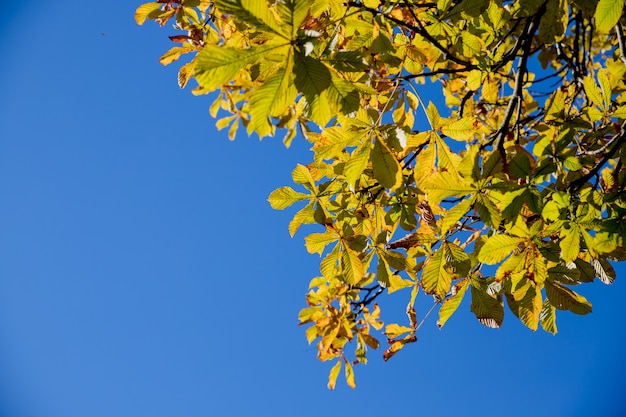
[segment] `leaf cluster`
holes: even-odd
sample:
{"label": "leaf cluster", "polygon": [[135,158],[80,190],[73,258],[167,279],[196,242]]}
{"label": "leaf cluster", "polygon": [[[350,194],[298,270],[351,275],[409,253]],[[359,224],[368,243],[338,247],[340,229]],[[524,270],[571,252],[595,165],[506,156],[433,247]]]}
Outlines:
{"label": "leaf cluster", "polygon": [[[301,203],[288,228],[292,236],[304,225],[318,225],[304,238],[307,251],[321,256],[320,275],[312,280],[299,319],[310,343],[316,343],[319,360],[336,360],[327,385],[332,389],[343,366],[348,385],[355,386],[353,365],[367,362],[367,352],[386,342],[385,361],[417,339],[416,299],[420,291],[433,297],[442,328],[467,297],[470,311],[486,327],[501,327],[506,308],[527,327],[557,333],[556,309],[581,315],[591,313],[591,304],[573,288],[597,279],[608,285],[616,278],[611,262],[626,260],[623,238],[626,233],[626,83],[626,52],[624,0],[518,0],[501,2],[486,0],[386,0],[166,0],[140,5],[135,16],[139,25],[149,18],[163,25],[171,18],[184,34],[169,37],[178,44],[160,58],[165,66],[187,54],[191,58],[180,68],[178,82],[183,89],[192,78],[197,84],[191,93],[213,95],[210,110],[220,128],[227,128],[231,140],[240,127],[264,137],[282,133],[287,147],[298,133],[311,144],[314,160],[293,170],[294,185],[279,188],[268,197],[271,206],[280,210]],[[408,322],[383,324],[380,293],[406,294]],[[419,91],[439,86],[445,106],[424,102]]]}

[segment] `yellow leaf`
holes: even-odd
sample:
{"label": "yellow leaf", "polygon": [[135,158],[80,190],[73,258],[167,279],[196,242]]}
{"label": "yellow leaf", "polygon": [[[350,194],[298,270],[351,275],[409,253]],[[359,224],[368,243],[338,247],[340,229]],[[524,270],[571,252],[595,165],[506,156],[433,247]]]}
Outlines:
{"label": "yellow leaf", "polygon": [[624,4],[624,0],[599,0],[594,16],[596,23],[595,29],[601,33],[609,33],[617,23],[623,12]]}
{"label": "yellow leaf", "polygon": [[327,385],[330,390],[333,390],[335,387],[337,378],[341,368],[342,361],[340,358],[335,365],[331,368],[329,375],[328,383]]}
{"label": "yellow leaf", "polygon": [[392,189],[396,188],[402,184],[403,179],[401,166],[400,165],[391,151],[387,146],[382,139],[378,138],[375,142],[370,154],[374,176],[383,187]]}
{"label": "yellow leaf", "polygon": [[450,288],[452,280],[452,276],[446,267],[447,267],[447,261],[444,256],[445,248],[445,241],[444,244],[427,260],[422,273],[422,278],[421,285],[425,292],[429,294],[436,294],[440,299],[444,299]]}
{"label": "yellow leaf", "polygon": [[501,234],[490,236],[480,250],[478,257],[478,261],[488,264],[496,264],[501,262],[507,257],[523,242],[522,238],[515,237]]}
{"label": "yellow leaf", "polygon": [[338,236],[336,234],[328,232],[323,233],[313,233],[305,237],[305,245],[309,253],[317,253],[321,255],[327,245],[333,242],[338,240]]}
{"label": "yellow leaf", "polygon": [[540,322],[541,326],[544,330],[553,334],[553,335],[557,333],[556,318],[556,313],[555,308],[551,305],[550,301],[547,297],[544,301],[540,315]]}
{"label": "yellow leaf", "polygon": [[352,389],[356,388],[355,376],[354,373],[353,368],[349,361],[345,360],[345,374],[346,382]]}
{"label": "yellow leaf", "polygon": [[412,332],[412,328],[393,323],[392,324],[388,324],[385,328],[385,332],[384,333],[389,339],[393,339],[403,334],[407,333]]}
{"label": "yellow leaf", "polygon": [[137,24],[142,25],[149,16],[155,12],[160,11],[161,3],[157,2],[149,2],[151,3],[146,3],[139,6],[136,10],[134,16]]}
{"label": "yellow leaf", "polygon": [[286,208],[299,201],[301,201],[310,197],[309,195],[299,192],[295,191],[290,187],[284,186],[286,187],[281,187],[273,191],[268,198],[268,200],[273,209],[282,210]]}
{"label": "yellow leaf", "polygon": [[470,283],[470,279],[464,279],[453,287],[453,295],[445,300],[439,311],[439,318],[437,322],[437,327],[442,328],[447,321],[458,308],[468,288]]}
{"label": "yellow leaf", "polygon": [[[182,54],[187,54],[198,49],[194,46],[184,46],[182,47],[174,47],[164,54],[159,60],[160,63],[165,66],[179,59]],[[188,65],[190,64],[185,64]]]}
{"label": "yellow leaf", "polygon": [[347,247],[345,247],[341,260],[343,271],[343,276],[347,282],[351,284],[355,284],[359,282],[363,277],[365,272],[363,264],[359,258],[358,253]]}

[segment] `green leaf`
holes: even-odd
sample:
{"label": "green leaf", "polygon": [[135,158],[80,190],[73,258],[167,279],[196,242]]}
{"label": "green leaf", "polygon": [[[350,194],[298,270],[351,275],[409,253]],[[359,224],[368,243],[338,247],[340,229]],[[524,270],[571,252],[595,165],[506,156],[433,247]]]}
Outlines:
{"label": "green leaf", "polygon": [[293,237],[302,224],[315,224],[314,213],[314,208],[316,202],[312,201],[296,213],[291,221],[288,226],[289,232],[291,237]]}
{"label": "green leaf", "polygon": [[470,309],[473,312],[480,323],[490,328],[500,328],[504,317],[504,313],[501,301],[491,296],[480,286],[472,283],[471,289],[472,301]]}
{"label": "green leaf", "polygon": [[320,263],[320,271],[326,280],[331,280],[336,278],[336,276],[340,274],[339,268],[338,266],[341,253],[340,252],[340,245],[335,245],[333,249],[324,257]]}
{"label": "green leaf", "polygon": [[593,258],[592,261],[592,265],[598,278],[605,284],[612,284],[616,277],[615,271],[612,267],[609,262],[604,259],[597,259]]}
{"label": "green leaf", "polygon": [[601,33],[609,33],[617,23],[623,12],[624,4],[625,0],[599,0],[594,16],[596,23],[595,29]]}
{"label": "green leaf", "polygon": [[346,246],[342,256],[341,261],[343,273],[343,277],[347,283],[354,284],[358,283],[363,277],[365,272],[363,264],[359,258],[359,254]]}
{"label": "green leaf", "polygon": [[501,220],[501,212],[494,201],[487,195],[482,193],[476,193],[476,201],[474,206],[480,217],[481,221],[487,225],[495,228],[499,227]]}
{"label": "green leaf", "polygon": [[274,16],[268,5],[267,0],[214,0],[213,3],[217,9],[224,13],[232,16],[238,20],[246,23],[250,25],[266,32],[276,33],[289,38],[291,30],[288,26],[282,25]]}
{"label": "green leaf", "polygon": [[[286,23],[291,29],[291,38],[294,39],[298,29],[303,23],[307,16],[310,8],[313,2],[309,0],[284,0],[276,3],[279,15],[282,21]],[[259,0],[254,0],[258,2]]]}
{"label": "green leaf", "polygon": [[336,364],[332,367],[330,371],[329,376],[327,387],[332,391],[335,387],[337,378],[339,374],[343,360],[339,359]]}
{"label": "green leaf", "polygon": [[573,262],[578,257],[580,250],[580,233],[578,225],[572,222],[567,222],[561,230],[560,234],[561,238],[559,244],[561,251],[561,257],[566,262]]}
{"label": "green leaf", "polygon": [[323,58],[324,62],[341,72],[361,72],[367,69],[368,66],[363,57],[359,51],[340,51],[328,58]]}
{"label": "green leaf", "polygon": [[471,185],[454,172],[446,171],[442,172],[437,172],[426,179],[420,184],[418,182],[418,186],[425,191],[428,196],[428,201],[432,204],[438,204],[447,197],[462,197],[467,195],[476,191]]}
{"label": "green leaf", "polygon": [[289,55],[287,58],[287,67],[281,67],[256,89],[250,98],[250,112],[253,123],[256,118],[266,118],[270,116],[278,117],[284,113],[288,106],[292,104],[296,98],[297,92],[290,82],[291,64]]}
{"label": "green leaf", "polygon": [[301,164],[297,164],[292,173],[292,177],[293,181],[297,184],[301,184],[313,191],[317,190],[317,188],[314,180],[309,169],[305,166]]}
{"label": "green leaf", "polygon": [[476,181],[480,180],[480,164],[479,160],[480,152],[480,147],[477,145],[471,145],[467,150],[465,154],[462,158],[458,166],[458,171],[460,175],[466,179]]}
{"label": "green leaf", "polygon": [[349,184],[354,187],[357,181],[367,166],[370,158],[370,151],[371,147],[369,142],[366,142],[364,145],[354,150],[350,158],[345,165],[343,172]]}
{"label": "green leaf", "polygon": [[429,294],[435,294],[443,300],[450,289],[452,280],[452,276],[446,267],[447,263],[444,253],[445,249],[444,250],[445,242],[426,262],[422,274],[421,284],[425,292]]}
{"label": "green leaf", "polygon": [[246,66],[259,61],[271,51],[276,50],[279,46],[263,46],[245,49],[221,47],[210,45],[206,45],[198,54],[196,58],[194,71],[196,79],[201,86],[209,91],[214,90],[227,83],[233,80]]}
{"label": "green leaf", "polygon": [[540,314],[543,306],[543,302],[540,290],[532,286],[530,286],[526,294],[518,304],[518,316],[520,320],[525,325],[533,331],[537,330],[539,323]]}
{"label": "green leaf", "polygon": [[306,107],[310,117],[316,123],[321,126],[325,125],[332,116],[330,106],[328,105],[327,98],[323,93],[330,86],[332,78],[330,72],[326,66],[318,60],[300,53],[295,54],[294,70],[295,76],[294,83],[299,92],[303,94],[306,100]]}
{"label": "green leaf", "polygon": [[541,19],[539,27],[539,40],[547,44],[551,44],[556,41],[559,41],[563,36],[567,27],[569,9],[566,0],[549,0],[545,2],[546,7]]}
{"label": "green leaf", "polygon": [[463,0],[460,5],[460,12],[469,17],[477,17],[486,10],[489,5],[490,1],[488,0]]}
{"label": "green leaf", "polygon": [[345,114],[353,113],[359,110],[360,106],[360,97],[358,92],[355,88],[353,84],[346,81],[334,75],[333,74],[332,80],[326,92],[329,101],[335,109]]}
{"label": "green leaf", "polygon": [[544,258],[540,252],[534,247],[530,246],[525,251],[526,256],[526,260],[527,270],[529,275],[536,284],[541,284],[545,282],[548,276],[548,271],[546,263]]}
{"label": "green leaf", "polygon": [[550,200],[543,207],[541,215],[545,220],[552,221],[559,219],[561,209],[558,204],[554,201]]}
{"label": "green leaf", "polygon": [[448,125],[441,128],[442,133],[452,139],[465,142],[471,140],[474,136],[476,132],[476,128],[473,124],[477,121],[471,117],[465,117],[455,121]]}
{"label": "green leaf", "polygon": [[379,260],[377,266],[377,280],[379,284],[384,288],[389,288],[390,284],[390,278],[392,274],[388,264],[383,257],[379,253]]}
{"label": "green leaf", "polygon": [[453,278],[456,279],[461,277],[465,277],[469,274],[471,267],[471,263],[470,256],[461,247],[454,243],[448,242],[444,242],[443,246],[445,251],[444,255],[448,263],[448,271],[453,274]]}
{"label": "green leaf", "polygon": [[583,78],[583,84],[584,90],[590,102],[595,105],[601,107],[603,102],[602,94],[599,87],[597,85],[593,76],[592,75],[588,75]]}
{"label": "green leaf", "polygon": [[439,311],[439,318],[437,322],[438,328],[442,328],[455,311],[457,310],[470,284],[471,280],[469,279],[464,279],[452,287],[452,296],[445,299]]}
{"label": "green leaf", "polygon": [[401,185],[403,180],[401,167],[397,160],[384,142],[379,137],[375,142],[370,155],[374,176],[376,179],[383,187],[393,189]]}
{"label": "green leaf", "polygon": [[591,313],[592,309],[592,306],[585,297],[558,283],[554,282],[546,281],[545,285],[546,295],[550,302],[556,309],[563,310],[568,310],[579,315],[585,315]]}
{"label": "green leaf", "polygon": [[294,68],[295,76],[295,84],[298,90],[308,98],[312,99],[316,96],[319,96],[322,92],[328,88],[331,82],[331,75],[327,67],[318,60],[311,57],[298,53],[296,56]]}
{"label": "green leaf", "polygon": [[551,305],[550,301],[547,297],[543,303],[539,318],[540,318],[541,327],[546,331],[554,335],[557,333],[556,318],[556,309]]}
{"label": "green leaf", "polygon": [[458,175],[458,167],[462,159],[459,155],[451,151],[451,150],[447,144],[438,134],[434,136],[437,147],[438,170],[442,171],[449,171]]}
{"label": "green leaf", "polygon": [[441,223],[441,234],[444,235],[451,228],[456,225],[463,216],[469,211],[473,204],[475,198],[469,198],[458,203],[454,206],[448,210],[448,211],[443,217]]}
{"label": "green leaf", "polygon": [[524,240],[523,238],[515,237],[502,234],[497,234],[488,238],[478,254],[478,260],[483,263],[490,264],[496,264],[502,261],[512,253]]}
{"label": "green leaf", "polygon": [[277,189],[272,192],[268,198],[268,200],[272,208],[279,210],[282,210],[286,208],[299,201],[311,198],[306,194],[298,192],[287,186],[285,186]]}

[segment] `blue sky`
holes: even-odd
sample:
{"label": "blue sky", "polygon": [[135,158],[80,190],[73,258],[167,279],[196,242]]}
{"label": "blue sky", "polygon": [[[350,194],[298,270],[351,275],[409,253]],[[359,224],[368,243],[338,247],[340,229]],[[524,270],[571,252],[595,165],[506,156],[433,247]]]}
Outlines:
{"label": "blue sky", "polygon": [[[591,316],[558,315],[559,335],[528,331],[508,313],[502,329],[495,331],[479,325],[465,304],[440,332],[433,317],[420,329],[419,340],[384,364],[380,352],[371,352],[370,364],[356,368],[358,388],[352,391],[341,380],[333,393],[325,388],[330,363],[319,363],[296,321],[310,278],[317,275],[319,258],[305,252],[302,233],[291,239],[286,229],[292,212],[274,212],[265,199],[273,189],[290,183],[290,172],[296,163],[310,160],[306,144],[298,139],[288,151],[278,140],[240,137],[232,143],[208,115],[209,100],[178,89],[175,66],[163,68],[157,58],[171,46],[166,36],[174,31],[150,25],[138,28],[132,18],[137,2],[7,2],[0,17],[0,202],[0,417],[316,416],[353,414],[431,416],[620,416],[626,413],[623,389],[626,380],[623,265],[618,267],[618,279],[611,287],[598,283],[579,289],[595,305]],[[380,302],[391,317],[401,317],[405,295],[400,303],[385,295]],[[424,295],[418,299],[418,314],[424,314],[432,301]]]}

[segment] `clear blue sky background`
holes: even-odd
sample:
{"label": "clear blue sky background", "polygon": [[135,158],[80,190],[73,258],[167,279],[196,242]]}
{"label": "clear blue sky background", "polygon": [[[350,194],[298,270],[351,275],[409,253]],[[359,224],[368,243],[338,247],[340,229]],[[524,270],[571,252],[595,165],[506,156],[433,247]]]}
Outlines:
{"label": "clear blue sky background", "polygon": [[[466,302],[441,332],[432,319],[420,330],[419,341],[384,364],[380,352],[372,352],[370,364],[356,369],[358,390],[348,389],[341,380],[333,393],[325,388],[330,364],[318,362],[296,322],[310,278],[317,274],[319,258],[306,253],[301,234],[292,240],[286,231],[290,212],[274,212],[265,200],[272,189],[290,183],[290,172],[297,162],[308,162],[307,146],[300,139],[287,151],[278,140],[240,137],[234,143],[216,131],[207,111],[210,101],[177,88],[174,68],[163,68],[157,60],[171,45],[166,35],[175,33],[169,28],[137,27],[132,16],[138,1],[54,1],[4,2],[0,22],[0,406],[0,417],[149,417],[376,415],[451,416],[626,416],[624,302],[625,282],[620,275],[612,287],[597,283],[579,290],[595,304],[591,316],[559,315],[559,335],[528,331],[509,314],[501,330],[490,330],[475,322]],[[432,300],[422,295],[417,304],[418,314],[426,312]],[[391,316],[402,317],[403,302],[390,303]],[[392,296],[383,296],[383,306]]]}

